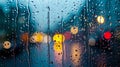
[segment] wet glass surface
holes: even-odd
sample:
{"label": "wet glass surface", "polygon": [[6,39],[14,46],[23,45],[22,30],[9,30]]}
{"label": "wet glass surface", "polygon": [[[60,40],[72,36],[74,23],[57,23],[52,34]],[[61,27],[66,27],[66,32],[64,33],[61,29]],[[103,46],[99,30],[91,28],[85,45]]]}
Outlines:
{"label": "wet glass surface", "polygon": [[0,67],[120,67],[120,0],[5,0],[1,0],[0,3]]}

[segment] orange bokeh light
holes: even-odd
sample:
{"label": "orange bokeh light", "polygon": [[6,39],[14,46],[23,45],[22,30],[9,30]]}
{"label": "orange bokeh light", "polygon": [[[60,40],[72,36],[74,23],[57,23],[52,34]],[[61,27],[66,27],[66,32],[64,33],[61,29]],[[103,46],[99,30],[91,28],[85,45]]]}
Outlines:
{"label": "orange bokeh light", "polygon": [[21,36],[21,40],[26,43],[27,43],[29,38],[29,34],[27,33],[23,33]]}

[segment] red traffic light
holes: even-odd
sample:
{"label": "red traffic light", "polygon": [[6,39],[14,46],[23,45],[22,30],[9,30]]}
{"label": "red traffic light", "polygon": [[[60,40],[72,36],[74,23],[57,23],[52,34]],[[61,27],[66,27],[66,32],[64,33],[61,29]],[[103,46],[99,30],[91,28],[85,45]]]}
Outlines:
{"label": "red traffic light", "polygon": [[104,33],[104,38],[108,40],[110,40],[112,35],[111,32],[108,31]]}

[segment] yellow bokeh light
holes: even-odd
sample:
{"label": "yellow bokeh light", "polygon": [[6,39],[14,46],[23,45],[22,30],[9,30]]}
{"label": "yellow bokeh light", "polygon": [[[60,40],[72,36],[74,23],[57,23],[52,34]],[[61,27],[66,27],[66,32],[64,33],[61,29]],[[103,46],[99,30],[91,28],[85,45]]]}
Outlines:
{"label": "yellow bokeh light", "polygon": [[60,43],[54,43],[53,49],[55,50],[53,51],[60,52],[62,51],[62,44]]}
{"label": "yellow bokeh light", "polygon": [[97,21],[99,24],[103,24],[105,21],[104,17],[103,16],[99,16],[97,17]]}
{"label": "yellow bokeh light", "polygon": [[11,47],[11,43],[9,41],[5,41],[3,44],[3,48],[6,49],[10,49]]}
{"label": "yellow bokeh light", "polygon": [[77,26],[73,26],[73,28],[72,26],[70,30],[72,34],[77,34],[78,32],[78,27]]}
{"label": "yellow bokeh light", "polygon": [[36,32],[31,36],[30,41],[32,43],[41,43],[43,40],[43,34],[39,32]]}
{"label": "yellow bokeh light", "polygon": [[63,43],[65,40],[65,36],[61,34],[55,34],[53,37],[53,41],[56,43]]}

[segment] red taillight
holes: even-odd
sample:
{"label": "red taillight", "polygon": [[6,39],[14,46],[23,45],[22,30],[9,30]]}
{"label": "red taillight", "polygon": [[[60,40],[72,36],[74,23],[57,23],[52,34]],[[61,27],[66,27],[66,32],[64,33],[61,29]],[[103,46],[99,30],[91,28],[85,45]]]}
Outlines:
{"label": "red taillight", "polygon": [[110,40],[112,35],[111,32],[108,31],[104,33],[104,38],[108,40]]}

